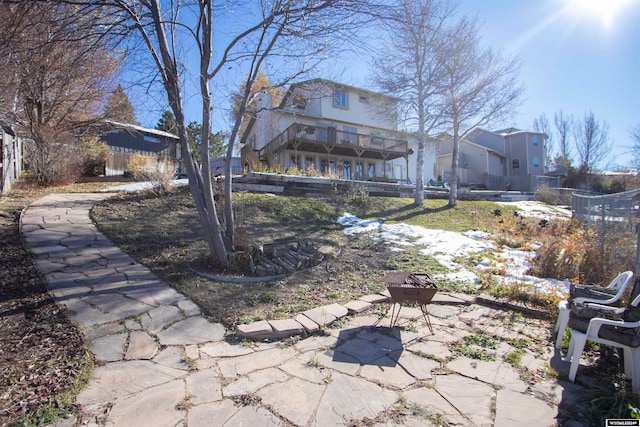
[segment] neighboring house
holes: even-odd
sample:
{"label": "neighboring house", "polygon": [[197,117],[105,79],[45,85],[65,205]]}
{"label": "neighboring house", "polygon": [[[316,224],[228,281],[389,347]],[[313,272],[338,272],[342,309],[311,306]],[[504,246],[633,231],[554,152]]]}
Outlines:
{"label": "neighboring house", "polygon": [[23,154],[22,141],[15,133],[9,125],[0,121],[0,174],[1,178],[0,185],[0,194],[4,194],[10,190],[22,173],[23,169]]}
{"label": "neighboring house", "polygon": [[177,136],[160,130],[145,128],[140,126],[109,121],[98,137],[109,146],[110,154],[105,169],[105,176],[121,175],[125,173],[131,156],[138,154],[155,157],[169,162],[178,174],[183,172],[180,141]]}
{"label": "neighboring house", "polygon": [[408,135],[397,130],[397,99],[382,94],[322,79],[317,79],[291,85],[278,106],[274,107],[272,96],[264,91],[257,101],[257,113],[249,122],[241,140],[243,145],[241,153],[243,166],[254,170],[267,169],[282,171],[297,169],[303,173],[330,176],[342,179],[408,181],[412,178],[408,174],[410,150]]}
{"label": "neighboring house", "polygon": [[[546,163],[544,141],[549,137],[545,134],[512,128],[494,131],[477,128],[470,133],[467,137],[460,140],[458,163],[458,174],[460,186],[468,186],[472,188],[495,190],[513,190],[529,192],[534,192],[537,186],[538,177],[545,175],[545,167]],[[449,181],[452,160],[453,142],[451,136],[445,136],[438,141],[436,174],[439,179]]]}

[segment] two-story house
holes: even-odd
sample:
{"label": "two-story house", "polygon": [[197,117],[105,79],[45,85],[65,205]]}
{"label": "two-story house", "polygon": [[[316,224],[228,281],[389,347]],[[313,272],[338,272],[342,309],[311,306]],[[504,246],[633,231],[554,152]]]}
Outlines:
{"label": "two-story house", "polygon": [[[461,186],[467,185],[471,187],[493,190],[513,190],[529,192],[535,191],[538,177],[544,175],[546,163],[544,141],[548,138],[547,134],[511,128],[494,131],[477,128],[460,141],[458,161],[458,181]],[[437,145],[437,158],[436,175],[448,182],[452,161],[453,142],[452,137],[441,137]]]}
{"label": "two-story house", "polygon": [[397,100],[386,95],[322,79],[317,79],[293,84],[275,108],[270,94],[265,92],[259,97],[255,115],[249,122],[241,140],[242,145],[242,164],[254,170],[264,168],[280,171],[295,169],[308,174],[315,174],[343,179],[410,181],[409,168],[409,134],[398,130]]}

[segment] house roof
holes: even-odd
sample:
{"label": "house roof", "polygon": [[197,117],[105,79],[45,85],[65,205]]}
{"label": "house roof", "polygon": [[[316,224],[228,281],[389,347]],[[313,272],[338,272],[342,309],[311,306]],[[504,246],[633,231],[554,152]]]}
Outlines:
{"label": "house roof", "polygon": [[107,120],[106,122],[114,127],[135,132],[145,133],[150,135],[161,136],[167,138],[179,140],[179,137],[175,135],[161,130],[155,129],[146,128],[141,126],[130,124],[123,123]]}
{"label": "house roof", "polygon": [[[498,151],[492,149],[480,144],[474,142],[470,140],[465,137],[460,139],[460,142],[463,143],[479,148],[503,158],[508,158],[506,155]],[[448,153],[446,154],[442,154],[437,156],[451,155],[450,154],[452,153]],[[449,139],[453,139],[448,134],[444,134],[450,137],[449,138]]]}
{"label": "house roof", "polygon": [[397,102],[399,99],[382,93],[337,82],[321,78],[317,78],[292,84],[287,91],[280,104],[280,108],[286,106],[286,102],[293,93],[297,87],[303,87],[307,85],[316,84],[325,85],[328,87],[336,87],[348,89],[358,92],[363,93],[369,94],[375,96],[387,98],[390,100]]}

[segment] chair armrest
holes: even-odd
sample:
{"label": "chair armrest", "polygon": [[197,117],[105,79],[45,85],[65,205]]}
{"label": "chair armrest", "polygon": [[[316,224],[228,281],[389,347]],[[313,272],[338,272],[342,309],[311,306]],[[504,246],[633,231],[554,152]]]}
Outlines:
{"label": "chair armrest", "polygon": [[573,304],[577,304],[594,303],[606,305],[616,302],[619,298],[618,294],[613,296],[613,297],[606,299],[602,299],[583,297],[578,297],[573,300]]}
{"label": "chair armrest", "polygon": [[585,303],[584,305],[588,307],[588,308],[592,308],[600,310],[612,311],[621,310],[621,307],[619,307],[607,305],[592,303]]}
{"label": "chair armrest", "polygon": [[640,322],[629,322],[619,321],[601,318],[592,318],[589,323],[586,335],[588,336],[598,337],[599,330],[603,325],[607,325],[626,328],[636,328],[640,327]]}

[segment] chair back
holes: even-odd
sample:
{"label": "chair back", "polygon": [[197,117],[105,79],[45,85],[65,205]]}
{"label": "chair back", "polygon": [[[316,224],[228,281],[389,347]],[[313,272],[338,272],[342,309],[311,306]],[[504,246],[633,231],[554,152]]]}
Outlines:
{"label": "chair back", "polygon": [[607,289],[616,289],[620,293],[624,291],[630,282],[633,276],[633,271],[626,271],[621,273],[615,278],[611,282],[607,287]]}

